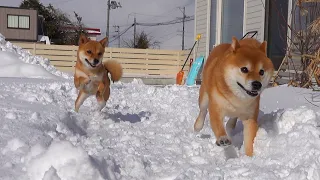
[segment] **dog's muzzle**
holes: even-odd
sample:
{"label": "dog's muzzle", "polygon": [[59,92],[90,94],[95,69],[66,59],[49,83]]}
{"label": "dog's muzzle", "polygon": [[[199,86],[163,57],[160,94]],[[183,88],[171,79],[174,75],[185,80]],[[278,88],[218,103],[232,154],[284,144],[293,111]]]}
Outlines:
{"label": "dog's muzzle", "polygon": [[100,61],[96,59],[94,61],[92,65],[88,60],[89,59],[85,59],[86,63],[88,64],[93,68],[97,67],[97,63],[98,65]]}
{"label": "dog's muzzle", "polygon": [[[250,91],[244,88],[243,84],[242,86],[239,82],[237,82],[238,86],[244,90],[247,94],[253,97],[257,96],[259,93],[258,91],[261,89],[262,85],[259,87],[258,87],[257,83],[255,87],[252,83],[253,87],[253,89],[254,90]],[[256,82],[255,80],[253,83]],[[261,84],[260,81],[259,83]]]}

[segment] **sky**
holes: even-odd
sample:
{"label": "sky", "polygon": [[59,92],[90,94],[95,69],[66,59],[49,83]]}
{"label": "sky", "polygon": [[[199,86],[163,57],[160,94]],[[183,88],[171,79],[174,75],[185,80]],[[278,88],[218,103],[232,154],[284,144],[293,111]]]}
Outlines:
{"label": "sky", "polygon": [[[110,10],[110,40],[115,39],[111,37],[117,34],[114,27],[115,26],[120,26],[120,32],[133,24],[134,15],[138,23],[148,23],[163,22],[173,20],[177,18],[182,17],[182,13],[179,7],[186,7],[186,16],[190,16],[194,15],[195,4],[194,0],[117,0],[121,4],[122,8],[115,9]],[[92,1],[84,0],[40,0],[44,5],[48,5],[50,3],[55,7],[60,9],[70,15],[71,18],[74,18],[73,11],[77,12],[83,19],[84,24],[88,27],[95,28],[100,28],[103,34],[97,38],[102,39],[106,32],[107,16],[107,0],[96,0]],[[182,23],[172,25],[158,26],[153,27],[137,26],[137,30],[138,32],[143,30],[155,39],[160,42],[160,49],[182,49]],[[192,47],[195,38],[194,35],[194,21],[185,22],[185,49]],[[0,0],[0,6],[19,6],[22,0]],[[122,40],[133,39],[133,27],[121,37],[121,47],[123,44]],[[118,47],[118,40],[112,42],[109,46]]]}

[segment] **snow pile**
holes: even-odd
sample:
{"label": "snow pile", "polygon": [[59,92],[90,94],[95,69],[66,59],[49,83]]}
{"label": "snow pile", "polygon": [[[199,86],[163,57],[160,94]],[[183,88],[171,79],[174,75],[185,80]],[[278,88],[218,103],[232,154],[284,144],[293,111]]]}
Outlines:
{"label": "snow pile", "polygon": [[207,120],[203,129],[200,133],[193,133],[193,124],[198,113],[197,97],[200,87],[171,86],[161,87],[147,86],[136,80],[131,83],[124,83],[112,84],[110,98],[102,112],[96,112],[91,109],[97,101],[92,97],[88,98],[78,113],[73,112],[76,93],[72,81],[49,81],[45,79],[20,79],[0,78],[0,127],[1,131],[0,142],[0,179],[11,180],[54,180],[85,179],[131,179],[135,180],[154,179],[175,179],[179,180],[204,179],[266,179],[270,180],[287,179],[304,179],[315,180],[319,179],[320,165],[320,139],[319,118],[320,110],[304,99],[313,99],[313,103],[319,105],[319,93],[304,89],[283,87],[268,88],[262,95],[259,122],[259,128],[254,146],[254,157],[248,157],[244,155],[242,122],[238,122],[236,128],[230,133],[233,141],[234,147],[224,149],[215,145],[215,138]]}
{"label": "snow pile", "polygon": [[80,147],[73,146],[70,142],[66,141],[53,141],[46,151],[40,153],[35,149],[29,153],[32,155],[26,159],[31,159],[27,164],[27,169],[29,178],[33,180],[52,179],[75,180],[73,179],[92,180],[103,180],[103,178],[100,174],[99,170],[94,167],[91,162],[90,158],[85,150]]}
{"label": "snow pile", "polygon": [[[198,99],[199,87],[173,86],[158,87],[144,85],[139,79],[134,79],[132,83],[121,83],[111,84],[111,96],[102,112],[93,111],[96,101],[93,96],[86,100],[78,113],[74,112],[74,103],[77,96],[77,92],[70,77],[62,75],[46,62],[48,61],[40,57],[35,57],[0,38],[1,49],[8,52],[0,52],[1,65],[7,68],[0,69],[0,73],[7,74],[11,73],[11,77],[21,77],[40,76],[46,78],[0,78],[0,180],[63,180],[86,179],[104,180],[127,179],[138,180],[153,179],[157,180],[164,179],[186,180],[197,179],[237,179],[276,180],[281,179],[290,180],[301,179],[320,180],[320,121],[319,117],[320,93],[306,89],[282,87],[273,87],[264,91],[261,98],[259,120],[259,127],[254,145],[254,157],[248,157],[244,155],[243,137],[243,126],[240,120],[230,134],[234,145],[225,149],[215,145],[216,140],[210,127],[208,116],[203,129],[200,133],[194,133],[193,124],[198,114]],[[23,62],[37,65],[41,69],[32,69],[38,73],[25,72],[20,69],[14,72],[9,67],[14,64],[23,67]],[[55,75],[65,77],[68,79],[59,78],[52,80]]]}
{"label": "snow pile", "polygon": [[60,78],[59,77],[50,73],[42,67],[37,65],[26,63],[20,60],[18,56],[15,54],[11,52],[5,51],[0,51],[0,55],[1,59],[0,64],[0,77],[15,77],[36,78],[56,79]]}
{"label": "snow pile", "polygon": [[[18,77],[30,75],[33,77],[33,76],[39,72],[36,71],[39,71],[40,76],[44,75],[44,71],[47,71],[46,74],[50,74],[57,76],[62,77],[66,79],[71,79],[72,77],[71,75],[57,70],[54,66],[50,65],[50,63],[49,59],[38,56],[33,56],[29,51],[25,50],[20,47],[16,46],[9,42],[5,42],[5,38],[0,32],[0,52],[3,51],[7,51],[16,54],[17,58],[14,58],[21,61],[21,63],[12,64],[8,67],[2,67],[0,77],[4,74],[8,74],[9,72],[9,75],[5,75],[4,77],[9,77],[7,76],[12,75],[12,77]],[[22,65],[22,62],[28,63],[29,64],[36,65],[38,66],[25,65],[27,64]],[[2,66],[2,61],[0,61],[0,65]],[[14,74],[15,72],[19,73],[15,75]],[[45,75],[46,79],[47,78],[49,76]],[[12,60],[15,61],[17,60]],[[53,77],[52,75],[51,78]]]}

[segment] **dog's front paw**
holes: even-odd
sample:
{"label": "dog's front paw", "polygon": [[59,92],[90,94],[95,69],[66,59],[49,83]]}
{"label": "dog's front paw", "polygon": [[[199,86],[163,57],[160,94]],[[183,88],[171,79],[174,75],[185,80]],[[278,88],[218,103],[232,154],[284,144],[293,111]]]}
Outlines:
{"label": "dog's front paw", "polygon": [[216,139],[218,140],[216,142],[217,146],[227,146],[231,145],[231,141],[229,137],[227,136],[222,136]]}

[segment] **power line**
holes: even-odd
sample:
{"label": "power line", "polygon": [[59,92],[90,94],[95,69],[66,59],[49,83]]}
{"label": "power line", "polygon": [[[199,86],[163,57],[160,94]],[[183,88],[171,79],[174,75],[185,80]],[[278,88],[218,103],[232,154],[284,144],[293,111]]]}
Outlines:
{"label": "power line", "polygon": [[[131,28],[137,25],[144,26],[153,26],[168,25],[175,24],[183,22],[183,18],[179,18],[177,19],[165,22],[155,23],[137,23],[135,20],[133,24],[128,27],[124,30],[111,40],[108,42],[110,43],[114,41],[124,34]],[[194,16],[187,16],[184,21],[186,22],[194,20]]]}
{"label": "power line", "polygon": [[145,26],[153,26],[168,25],[173,24],[182,23],[183,21],[185,22],[194,20],[194,16],[186,16],[185,19],[185,21],[184,18],[178,18],[178,19],[165,22],[155,23],[136,23],[136,25]]}
{"label": "power line", "polygon": [[113,39],[108,42],[110,43],[114,41],[119,38],[121,37],[119,36],[121,36],[127,32],[128,30],[134,26],[134,24],[132,24],[132,25],[128,27],[120,33]]}

